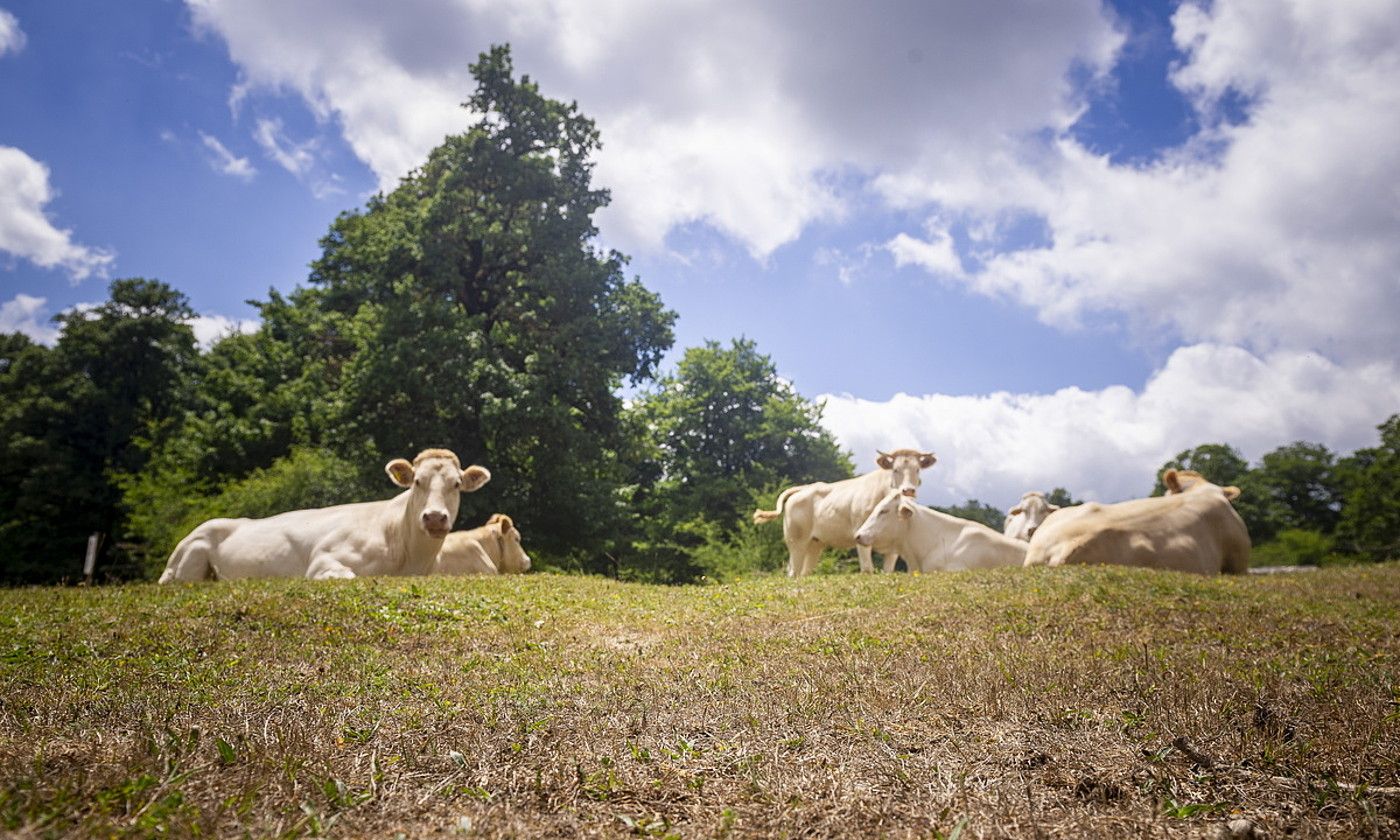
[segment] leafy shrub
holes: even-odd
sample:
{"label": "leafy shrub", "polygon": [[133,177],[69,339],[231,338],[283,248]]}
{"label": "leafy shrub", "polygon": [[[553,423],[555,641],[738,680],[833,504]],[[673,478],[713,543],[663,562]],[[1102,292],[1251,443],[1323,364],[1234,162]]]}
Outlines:
{"label": "leafy shrub", "polygon": [[1252,549],[1251,566],[1323,565],[1331,563],[1338,556],[1333,554],[1333,538],[1318,531],[1299,529],[1285,529],[1279,533],[1275,539],[1262,545],[1256,546]]}

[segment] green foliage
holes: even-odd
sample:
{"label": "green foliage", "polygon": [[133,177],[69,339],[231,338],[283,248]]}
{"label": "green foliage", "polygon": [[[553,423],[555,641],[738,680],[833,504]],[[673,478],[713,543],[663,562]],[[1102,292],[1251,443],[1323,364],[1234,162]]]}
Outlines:
{"label": "green foliage", "polygon": [[1060,487],[1056,487],[1045,496],[1047,503],[1061,507],[1068,507],[1082,504],[1083,500],[1074,499],[1072,495],[1066,488]]}
{"label": "green foliage", "polygon": [[1285,529],[1272,541],[1252,549],[1250,565],[1255,566],[1302,565],[1315,566],[1327,564],[1333,556],[1334,540],[1329,536],[1319,531],[1299,529]]}
{"label": "green foliage", "polygon": [[183,384],[196,356],[194,335],[187,322],[193,315],[184,295],[157,281],[135,278],[113,281],[108,301],[92,309],[71,311],[57,317],[61,332],[56,346],[48,351],[14,335],[4,338],[0,388],[6,406],[0,410],[0,480],[6,503],[0,513],[0,581],[36,582],[78,577],[88,534],[96,532],[106,535],[98,563],[101,576],[127,577],[137,572],[116,540],[123,532],[124,514],[120,504],[119,476],[140,471],[149,457],[145,441],[163,439],[185,395]]}
{"label": "green foliage", "polygon": [[1200,473],[1213,483],[1222,486],[1236,485],[1248,471],[1248,463],[1238,451],[1226,444],[1208,443],[1179,453],[1159,468],[1151,496],[1162,496],[1167,491],[1161,477],[1167,469],[1189,469]]}
{"label": "green foliage", "polygon": [[1381,437],[1379,447],[1360,449],[1338,467],[1345,487],[1344,500],[1337,532],[1338,542],[1347,549],[1375,560],[1385,560],[1400,557],[1400,414],[1394,414],[1378,427]]}
{"label": "green foliage", "polygon": [[1006,514],[998,508],[975,499],[968,499],[964,504],[945,507],[934,507],[934,509],[953,516],[982,523],[999,532],[1003,530]]}
{"label": "green foliage", "polygon": [[[673,315],[637,279],[624,277],[625,256],[596,248],[593,214],[608,204],[608,193],[589,184],[598,131],[574,106],[545,98],[527,77],[515,80],[508,49],[498,46],[471,68],[478,85],[467,106],[480,118],[467,132],[447,138],[398,188],[335,220],[312,267],[309,286],[259,304],[263,322],[259,333],[222,341],[199,368],[197,403],[184,419],[181,435],[157,453],[173,477],[216,488],[301,447],[324,448],[375,473],[388,457],[409,456],[426,447],[445,447],[492,470],[493,482],[463,500],[460,522],[478,523],[495,511],[511,513],[535,549],[575,568],[604,571],[624,546],[625,489],[635,444],[617,393],[620,384],[648,381],[672,340]],[[136,508],[165,492],[132,496]]]}
{"label": "green foliage", "polygon": [[1323,445],[1298,441],[1278,448],[1264,455],[1258,467],[1250,471],[1247,487],[1274,507],[1279,522],[1287,529],[1308,529],[1331,533],[1338,523],[1343,491],[1335,471],[1335,456]]}
{"label": "green foliage", "polygon": [[[846,478],[852,473],[850,460],[820,423],[822,407],[802,397],[779,376],[770,358],[759,353],[753,341],[737,338],[727,348],[714,341],[687,350],[675,370],[638,398],[631,412],[647,443],[635,470],[631,505],[643,522],[646,564],[664,579],[681,579],[731,568],[755,570],[772,566],[771,537],[750,535],[746,524],[757,504],[768,505],[780,489],[791,484]],[[760,502],[755,491],[766,490]],[[719,561],[726,553],[736,559]]]}

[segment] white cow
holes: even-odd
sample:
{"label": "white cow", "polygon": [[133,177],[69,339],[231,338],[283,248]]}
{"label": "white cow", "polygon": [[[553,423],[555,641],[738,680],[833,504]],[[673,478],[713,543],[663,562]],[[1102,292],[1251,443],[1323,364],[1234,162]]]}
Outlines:
{"label": "white cow", "polygon": [[1060,509],[1060,506],[1048,503],[1040,491],[1029,491],[1022,496],[1018,504],[1009,511],[1003,529],[1004,536],[1028,542],[1050,513]]}
{"label": "white cow", "polygon": [[275,577],[340,578],[375,575],[415,575],[428,573],[455,519],[461,492],[474,492],[490,480],[490,472],[476,464],[463,470],[456,455],[445,449],[429,449],[419,453],[412,464],[401,458],[386,463],[386,474],[405,491],[387,500],[289,512],[262,519],[212,519],[198,526],[177,545],[159,582]]}
{"label": "white cow", "polygon": [[1161,476],[1169,494],[1159,497],[1132,500],[1114,504],[1089,503],[1063,509],[1047,519],[1031,540],[1026,565],[1086,565],[1109,564],[1146,567],[1208,574],[1248,572],[1250,546],[1247,529],[1230,502],[1240,494],[1239,488],[1215,486],[1195,471],[1169,469]]}
{"label": "white cow", "polygon": [[904,557],[910,570],[924,572],[1023,566],[1027,550],[1026,543],[1008,537],[981,523],[952,516],[921,505],[895,491],[884,497],[858,529],[855,538],[859,545],[888,545]]}
{"label": "white cow", "polygon": [[485,525],[474,529],[450,533],[442,545],[432,572],[439,575],[516,574],[528,572],[532,561],[522,548],[520,533],[509,516],[498,513],[492,515]]}
{"label": "white cow", "polygon": [[[791,487],[779,494],[774,511],[755,510],[753,522],[760,524],[782,517],[785,542],[789,551],[788,576],[793,577],[808,574],[815,568],[824,544],[838,549],[857,548],[861,572],[874,572],[870,545],[856,544],[855,532],[881,499],[892,489],[912,498],[921,482],[920,471],[936,463],[935,454],[911,449],[901,449],[890,453],[878,452],[876,462],[879,470],[854,478],[831,483],[823,482]],[[894,570],[899,555],[882,550],[885,572]]]}

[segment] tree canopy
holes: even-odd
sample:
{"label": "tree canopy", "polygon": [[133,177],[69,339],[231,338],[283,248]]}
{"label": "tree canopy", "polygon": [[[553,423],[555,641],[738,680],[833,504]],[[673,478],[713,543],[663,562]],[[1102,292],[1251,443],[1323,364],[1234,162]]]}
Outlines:
{"label": "tree canopy", "polygon": [[638,398],[631,412],[648,444],[636,468],[633,507],[639,512],[650,536],[648,544],[661,565],[681,566],[663,575],[681,579],[694,573],[686,556],[663,557],[665,545],[683,552],[701,543],[731,540],[749,522],[756,494],[789,484],[846,478],[851,475],[852,463],[820,421],[822,406],[800,396],[789,383],[780,378],[771,359],[758,352],[753,341],[739,338],[726,347],[714,341],[686,350],[676,369]]}
{"label": "tree canopy", "polygon": [[103,553],[107,573],[129,574],[123,553],[113,550],[124,519],[118,476],[140,472],[148,459],[146,442],[164,436],[183,396],[184,379],[196,356],[194,334],[187,322],[194,316],[184,295],[157,281],[132,277],[112,282],[107,301],[91,309],[75,309],[57,317],[61,334],[52,350],[12,335],[0,342],[0,394],[5,400],[0,416],[0,500],[7,512],[0,522],[0,578],[20,583],[78,577],[89,533],[105,534]]}

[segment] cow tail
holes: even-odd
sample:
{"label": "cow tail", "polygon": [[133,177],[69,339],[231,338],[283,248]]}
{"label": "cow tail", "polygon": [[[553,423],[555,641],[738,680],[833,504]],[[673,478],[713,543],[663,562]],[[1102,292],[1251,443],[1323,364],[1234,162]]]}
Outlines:
{"label": "cow tail", "polygon": [[788,497],[801,488],[800,486],[794,486],[786,489],[778,496],[775,509],[770,511],[760,510],[755,510],[752,521],[756,524],[763,524],[779,518],[783,515],[785,505]]}

